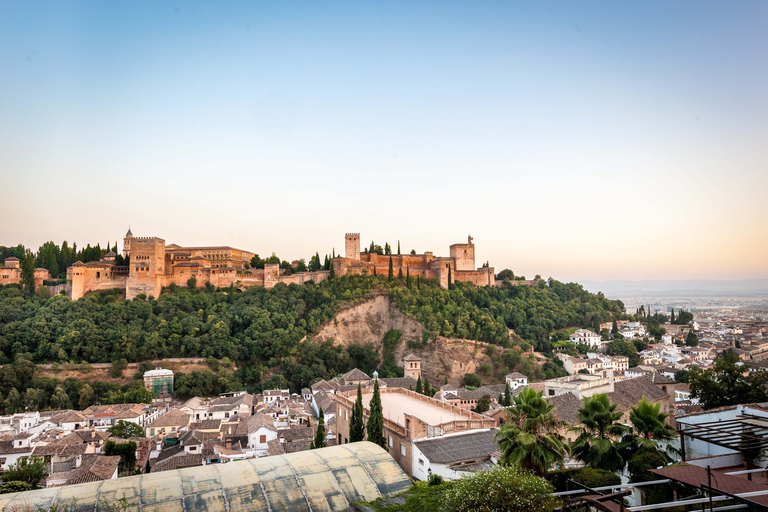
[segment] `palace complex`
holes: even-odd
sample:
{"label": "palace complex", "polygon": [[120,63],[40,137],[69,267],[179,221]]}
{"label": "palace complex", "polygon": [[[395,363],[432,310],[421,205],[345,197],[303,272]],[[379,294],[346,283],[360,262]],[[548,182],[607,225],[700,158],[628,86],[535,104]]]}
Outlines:
{"label": "palace complex", "polygon": [[[187,286],[193,282],[198,288],[210,284],[217,287],[235,286],[242,289],[254,286],[270,288],[279,283],[302,284],[309,281],[320,282],[329,278],[332,271],[324,270],[286,274],[276,263],[265,264],[263,268],[249,268],[254,253],[227,246],[199,247],[183,247],[176,244],[166,244],[164,239],[156,237],[134,237],[130,228],[123,240],[123,255],[127,265],[117,265],[118,256],[110,250],[100,261],[77,262],[67,269],[65,291],[74,301],[92,290],[125,289],[126,298],[131,299],[141,294],[158,297],[163,287],[171,285]],[[475,269],[475,247],[471,237],[464,243],[452,244],[449,249],[449,256],[435,256],[431,251],[420,254],[379,254],[360,251],[360,234],[348,233],[345,237],[345,254],[331,259],[332,270],[337,276],[354,275],[376,275],[387,276],[391,265],[394,276],[409,275],[413,278],[435,279],[446,289],[450,282],[470,282],[478,286],[496,286],[494,267],[485,266]],[[0,269],[1,284],[19,283],[21,272],[17,258],[8,258]],[[46,269],[36,269],[35,276],[38,286],[51,277]]]}

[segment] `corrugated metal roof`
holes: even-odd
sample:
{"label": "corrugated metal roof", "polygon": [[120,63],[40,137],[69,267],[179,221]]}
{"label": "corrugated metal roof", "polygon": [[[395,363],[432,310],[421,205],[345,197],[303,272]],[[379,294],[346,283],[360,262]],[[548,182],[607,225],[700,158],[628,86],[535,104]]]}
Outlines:
{"label": "corrugated metal roof", "polygon": [[361,442],[310,451],[176,470],[58,488],[54,488],[11,494],[0,495],[0,510],[6,509],[13,510],[14,505],[50,506],[53,502],[63,505],[74,505],[77,510],[94,510],[95,503],[105,501],[112,504],[124,497],[131,506],[127,510],[174,512],[179,511],[295,511],[331,511],[344,510],[357,501],[370,501],[400,493],[411,486],[411,482],[399,466],[385,450],[372,443]]}

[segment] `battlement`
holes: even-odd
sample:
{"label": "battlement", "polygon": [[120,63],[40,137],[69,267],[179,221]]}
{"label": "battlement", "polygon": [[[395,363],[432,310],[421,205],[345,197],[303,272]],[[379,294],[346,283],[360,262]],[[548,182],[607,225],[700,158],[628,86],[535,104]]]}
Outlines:
{"label": "battlement", "polygon": [[358,237],[359,239],[360,234],[361,233],[346,233],[345,236],[348,237]]}
{"label": "battlement", "polygon": [[143,241],[150,242],[160,241],[164,243],[164,240],[156,237],[133,237],[131,242],[139,242]]}

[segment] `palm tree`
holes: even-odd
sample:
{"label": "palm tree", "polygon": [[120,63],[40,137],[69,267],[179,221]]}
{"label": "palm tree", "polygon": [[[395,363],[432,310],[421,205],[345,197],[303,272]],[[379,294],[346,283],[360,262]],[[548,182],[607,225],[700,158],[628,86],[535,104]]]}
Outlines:
{"label": "palm tree", "polygon": [[625,456],[627,460],[636,453],[646,451],[659,453],[663,457],[671,461],[671,457],[659,448],[661,442],[667,443],[666,450],[670,455],[680,452],[667,442],[677,437],[675,429],[665,422],[669,415],[660,411],[660,404],[648,402],[644,396],[636,407],[631,408],[630,419],[633,425],[633,431],[626,438]]}
{"label": "palm tree", "polygon": [[581,432],[577,439],[571,443],[570,450],[572,455],[589,466],[615,472],[623,469],[625,463],[618,444],[614,441],[627,431],[627,427],[618,423],[622,415],[620,412],[615,412],[616,404],[611,404],[607,395],[603,393],[585,399],[582,406],[577,412],[580,426],[571,428],[572,430]]}
{"label": "palm tree", "polygon": [[529,388],[525,388],[514,398],[513,407],[507,409],[507,421],[496,434],[495,438],[501,452],[500,465],[515,465],[541,476],[546,475],[549,469],[557,464],[563,465],[563,459],[567,451],[562,438],[556,430],[565,424],[554,417],[554,405],[543,398],[541,393]]}

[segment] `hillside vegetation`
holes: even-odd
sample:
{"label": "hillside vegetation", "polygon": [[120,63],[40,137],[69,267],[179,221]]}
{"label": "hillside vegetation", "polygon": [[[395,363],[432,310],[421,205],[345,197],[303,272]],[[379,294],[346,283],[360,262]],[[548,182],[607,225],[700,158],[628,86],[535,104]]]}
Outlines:
{"label": "hillside vegetation", "polygon": [[474,339],[506,347],[511,345],[509,328],[540,350],[547,351],[551,331],[572,325],[589,326],[622,314],[622,304],[585,291],[578,284],[565,284],[552,280],[535,287],[515,287],[479,288],[457,282],[450,291],[442,289],[434,282],[364,276],[339,278],[317,285],[280,285],[268,290],[256,287],[241,292],[235,289],[189,289],[171,286],[156,300],[140,297],[126,302],[118,290],[96,293],[75,302],[61,295],[51,298],[29,297],[15,285],[0,287],[0,382],[0,393],[7,394],[12,387],[21,392],[29,383],[10,375],[19,358],[33,363],[134,362],[175,357],[208,357],[235,361],[239,370],[223,375],[201,372],[178,376],[177,385],[185,395],[231,389],[282,386],[297,390],[321,378],[329,378],[356,366],[368,371],[378,368],[383,376],[402,373],[391,358],[385,362],[374,345],[335,346],[330,342],[312,342],[312,336],[342,308],[386,293],[399,310],[423,324],[423,345],[440,336]]}

